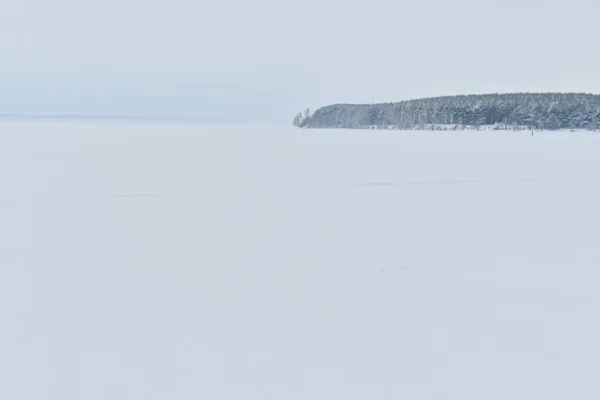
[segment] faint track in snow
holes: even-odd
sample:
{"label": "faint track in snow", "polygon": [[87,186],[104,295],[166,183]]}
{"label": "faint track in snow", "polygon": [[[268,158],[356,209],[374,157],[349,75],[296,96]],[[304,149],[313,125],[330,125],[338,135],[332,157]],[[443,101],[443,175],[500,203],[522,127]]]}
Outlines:
{"label": "faint track in snow", "polygon": [[[78,195],[25,197],[21,198],[0,198],[0,204],[8,204],[53,201],[80,201],[103,200],[148,199],[173,198],[183,198],[206,197],[243,195],[245,191],[230,192],[156,192],[134,193],[101,194],[93,195]],[[465,179],[410,181],[402,182],[375,182],[357,183],[350,186],[355,187],[372,188],[395,187],[410,187],[444,185],[475,185],[498,184],[505,184],[529,182],[544,182],[555,181],[557,178],[547,177],[536,177],[532,178],[515,178],[493,179]],[[285,190],[281,186],[273,185],[272,187],[264,188],[254,188],[259,192],[272,192],[275,187],[275,192]]]}
{"label": "faint track in snow", "polygon": [[509,183],[532,182],[552,181],[556,179],[549,177],[537,177],[535,178],[517,178],[495,179],[471,179],[473,180],[466,179],[444,180],[418,181],[396,182],[371,182],[354,184],[355,187],[391,187],[414,186],[437,185],[456,185],[479,184],[498,184]]}
{"label": "faint track in snow", "polygon": [[141,193],[123,194],[101,195],[75,196],[55,196],[41,197],[19,198],[8,198],[0,199],[0,204],[6,204],[34,202],[57,201],[73,201],[96,200],[109,200],[128,199],[151,198],[185,198],[202,197],[225,196],[235,195],[235,193],[210,193]]}

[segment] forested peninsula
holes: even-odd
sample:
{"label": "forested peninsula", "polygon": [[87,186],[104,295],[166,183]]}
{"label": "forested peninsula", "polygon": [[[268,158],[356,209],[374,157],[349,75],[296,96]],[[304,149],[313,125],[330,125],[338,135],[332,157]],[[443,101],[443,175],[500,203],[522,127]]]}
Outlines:
{"label": "forested peninsula", "polygon": [[600,95],[580,93],[513,93],[507,94],[465,95],[428,98],[391,103],[369,104],[334,104],[317,109],[312,115],[309,110],[295,116],[293,122],[295,126],[303,128],[387,129],[449,130],[472,129],[483,129],[494,130],[509,129],[513,130],[532,129],[554,130],[563,129],[578,129],[595,130],[600,129]]}

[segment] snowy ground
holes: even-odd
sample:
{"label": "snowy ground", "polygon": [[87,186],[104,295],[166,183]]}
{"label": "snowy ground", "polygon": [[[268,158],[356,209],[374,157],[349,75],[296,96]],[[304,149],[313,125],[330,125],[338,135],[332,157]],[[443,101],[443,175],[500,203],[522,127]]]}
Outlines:
{"label": "snowy ground", "polygon": [[600,275],[600,133],[467,132],[325,131],[251,127],[0,124],[0,132],[0,399],[100,400],[207,399],[213,400],[516,399],[598,399]]}

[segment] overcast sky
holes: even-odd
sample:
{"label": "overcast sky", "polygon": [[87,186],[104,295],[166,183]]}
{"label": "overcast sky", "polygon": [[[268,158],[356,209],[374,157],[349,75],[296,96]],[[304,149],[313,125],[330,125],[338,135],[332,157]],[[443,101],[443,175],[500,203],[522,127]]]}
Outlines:
{"label": "overcast sky", "polygon": [[1,0],[0,5],[0,113],[71,113],[242,118],[254,122],[287,122],[299,109],[341,102],[378,102],[451,94],[520,91],[576,91],[600,93],[600,58],[599,41],[600,3],[596,0],[410,0],[304,0],[296,3],[277,0],[94,0]]}

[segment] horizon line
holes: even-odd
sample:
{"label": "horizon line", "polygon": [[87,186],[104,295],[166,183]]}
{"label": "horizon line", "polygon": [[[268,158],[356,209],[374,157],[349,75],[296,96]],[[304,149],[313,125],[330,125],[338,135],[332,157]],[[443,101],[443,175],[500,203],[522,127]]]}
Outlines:
{"label": "horizon line", "polygon": [[47,119],[102,119],[125,120],[143,120],[166,121],[178,121],[201,122],[219,121],[224,122],[243,122],[245,121],[239,118],[215,117],[200,117],[178,116],[153,116],[131,115],[92,114],[72,114],[68,113],[64,114],[47,114],[13,113],[0,113],[0,119],[11,118]]}

